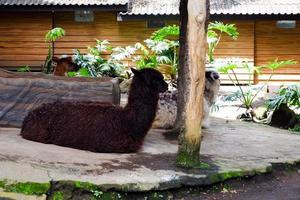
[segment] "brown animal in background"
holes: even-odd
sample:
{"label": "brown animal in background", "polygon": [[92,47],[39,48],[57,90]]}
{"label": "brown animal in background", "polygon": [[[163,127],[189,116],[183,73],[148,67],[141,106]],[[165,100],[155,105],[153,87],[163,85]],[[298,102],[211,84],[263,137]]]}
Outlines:
{"label": "brown animal in background", "polygon": [[30,112],[24,119],[21,132],[22,137],[29,140],[45,143],[49,143],[57,145],[96,152],[125,153],[137,152],[141,148],[144,139],[153,122],[156,112],[159,94],[166,91],[168,87],[167,83],[165,82],[161,73],[153,69],[145,69],[139,70],[131,69],[134,74],[129,93],[128,102],[124,108],[107,103],[95,102],[57,102],[48,104],[44,104],[40,107]]}
{"label": "brown animal in background", "polygon": [[68,56],[69,57],[57,58],[59,57],[54,57],[53,56],[52,61],[56,63],[56,66],[54,70],[54,75],[57,76],[66,76],[67,74],[67,72],[76,71],[78,71],[80,67],[72,61],[72,57]]}

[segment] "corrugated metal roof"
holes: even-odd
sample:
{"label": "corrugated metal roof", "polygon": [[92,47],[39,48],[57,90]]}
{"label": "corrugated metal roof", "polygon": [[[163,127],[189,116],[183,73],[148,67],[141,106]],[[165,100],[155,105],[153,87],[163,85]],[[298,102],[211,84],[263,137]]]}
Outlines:
{"label": "corrugated metal roof", "polygon": [[[126,5],[128,2],[128,11],[120,14],[121,15],[179,15],[179,4],[180,0],[0,0],[0,6],[29,6],[33,5],[38,6],[74,6],[86,6],[109,5]],[[211,7],[210,13],[218,15],[223,14],[228,15],[232,15],[236,14],[241,15],[260,15],[283,14],[291,15],[294,14],[300,14],[300,0],[210,0]]]}
{"label": "corrugated metal roof", "polygon": [[[219,14],[234,15],[236,14],[241,15],[262,15],[281,14],[285,14],[289,15],[294,14],[300,14],[300,0],[210,0],[210,13],[212,14],[221,15]],[[180,0],[129,0],[129,7],[128,12],[120,13],[120,15],[179,15],[179,4]]]}
{"label": "corrugated metal roof", "polygon": [[258,14],[262,15],[283,14],[281,15],[288,14],[286,15],[296,14],[300,14],[300,0],[222,0],[220,1],[216,0],[212,0],[211,3],[211,9],[210,13],[213,14],[226,14],[233,15],[231,14],[252,15],[258,15]]}
{"label": "corrugated metal roof", "polygon": [[128,2],[128,0],[0,0],[0,5],[3,6],[89,6],[94,5],[92,6],[103,5],[126,5]]}
{"label": "corrugated metal roof", "polygon": [[179,13],[179,1],[181,0],[130,0],[129,3],[128,8],[128,12],[125,14],[132,15],[178,15]]}

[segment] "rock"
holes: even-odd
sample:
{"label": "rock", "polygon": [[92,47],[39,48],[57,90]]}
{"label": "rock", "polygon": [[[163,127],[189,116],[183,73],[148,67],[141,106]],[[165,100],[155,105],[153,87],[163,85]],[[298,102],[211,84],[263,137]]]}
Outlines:
{"label": "rock", "polygon": [[289,128],[293,128],[297,122],[298,122],[296,113],[287,106],[287,104],[281,104],[278,109],[274,110],[271,120],[271,121],[270,125],[276,127],[288,129]]}
{"label": "rock", "polygon": [[267,107],[261,106],[255,109],[254,110],[255,115],[256,119],[261,120],[262,120],[268,117],[267,113],[268,111]]}
{"label": "rock", "polygon": [[237,117],[237,119],[241,120],[242,121],[252,121],[252,117],[251,117],[250,113],[246,112],[246,113],[239,114]]}

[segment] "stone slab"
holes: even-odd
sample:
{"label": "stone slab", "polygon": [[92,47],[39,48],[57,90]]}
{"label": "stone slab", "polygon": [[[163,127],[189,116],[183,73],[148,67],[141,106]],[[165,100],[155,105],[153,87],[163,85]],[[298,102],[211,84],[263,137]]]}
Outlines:
{"label": "stone slab", "polygon": [[105,189],[115,189],[125,191],[138,191],[161,190],[180,187],[184,185],[206,185],[230,178],[268,172],[272,169],[272,163],[295,163],[300,161],[300,135],[291,134],[288,131],[261,125],[246,122],[232,121],[214,118],[209,129],[204,130],[204,136],[201,148],[202,160],[210,164],[209,169],[193,169],[187,170],[176,167],[174,163],[177,150],[177,141],[164,137],[162,130],[151,130],[146,138],[143,149],[136,154],[113,154],[95,153],[52,145],[38,143],[26,140],[19,136],[20,129],[10,128],[0,128],[0,180],[5,180],[21,182],[36,182],[43,183],[51,181],[61,181],[66,180],[88,182],[98,185]]}

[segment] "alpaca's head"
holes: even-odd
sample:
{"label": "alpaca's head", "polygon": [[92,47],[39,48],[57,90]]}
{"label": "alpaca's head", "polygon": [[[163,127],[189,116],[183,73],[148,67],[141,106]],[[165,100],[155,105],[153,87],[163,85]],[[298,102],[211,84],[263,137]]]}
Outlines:
{"label": "alpaca's head", "polygon": [[131,72],[132,71],[134,75],[133,80],[133,82],[138,82],[140,86],[141,85],[142,85],[151,91],[159,93],[165,92],[168,88],[168,84],[164,81],[163,75],[158,71],[150,68],[146,68],[141,70],[138,70],[131,68]]}
{"label": "alpaca's head", "polygon": [[218,73],[214,71],[206,71],[205,74],[206,79],[211,82],[218,80],[219,80],[220,77]]}
{"label": "alpaca's head", "polygon": [[66,72],[76,71],[79,70],[79,66],[74,63],[73,64],[72,57],[68,56],[69,57],[57,58],[59,57],[54,57],[53,56],[52,61],[56,63],[56,65],[54,73],[56,75],[64,76]]}
{"label": "alpaca's head", "polygon": [[218,94],[220,86],[220,77],[218,73],[214,71],[206,71],[205,76],[205,90],[204,94],[206,99],[211,103],[215,100]]}

